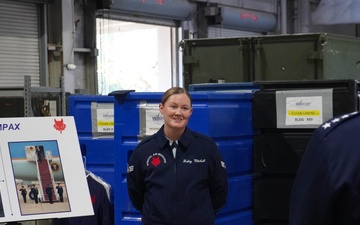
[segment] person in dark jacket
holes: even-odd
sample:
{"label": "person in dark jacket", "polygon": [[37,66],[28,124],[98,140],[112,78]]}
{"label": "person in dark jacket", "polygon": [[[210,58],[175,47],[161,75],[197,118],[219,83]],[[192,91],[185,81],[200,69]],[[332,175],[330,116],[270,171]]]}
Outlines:
{"label": "person in dark jacket", "polygon": [[60,200],[60,202],[61,202],[65,201],[63,199],[63,188],[60,184],[59,182],[57,187],[56,185],[57,192],[59,196]]}
{"label": "person in dark jacket", "polygon": [[51,184],[47,184],[47,186],[45,190],[49,200],[50,205],[51,204],[53,204],[53,186]]}
{"label": "person in dark jacket", "polygon": [[27,197],[27,191],[25,187],[23,186],[20,187],[22,188],[18,191],[20,191],[23,198],[24,203],[28,202],[26,201]]}
{"label": "person in dark jacket", "polygon": [[29,195],[30,199],[34,200],[37,205],[39,201],[38,193],[39,194],[37,187],[34,185],[32,185],[32,187],[29,193]]}
{"label": "person in dark jacket", "polygon": [[41,151],[39,146],[36,146],[36,151],[37,157],[39,162],[42,162],[42,156]]}
{"label": "person in dark jacket", "polygon": [[357,111],[349,114],[333,118],[325,123],[315,130],[302,159],[293,186],[290,199],[289,225],[351,225],[360,224],[360,119],[360,115]]}
{"label": "person in dark jacket", "polygon": [[165,92],[159,105],[159,109],[164,119],[164,124],[158,132],[139,143],[129,159],[127,171],[127,183],[129,195],[134,207],[142,213],[142,225],[214,225],[216,213],[225,205],[228,191],[228,181],[225,164],[216,143],[209,137],[190,130],[187,125],[192,112],[192,102],[190,94],[184,89],[179,87],[174,87]]}

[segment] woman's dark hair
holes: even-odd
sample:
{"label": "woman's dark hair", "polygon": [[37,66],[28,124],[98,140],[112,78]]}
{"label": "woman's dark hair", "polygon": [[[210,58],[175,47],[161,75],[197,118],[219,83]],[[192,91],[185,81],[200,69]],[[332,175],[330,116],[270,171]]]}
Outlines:
{"label": "woman's dark hair", "polygon": [[161,102],[162,105],[165,105],[165,103],[168,99],[171,96],[175,94],[182,94],[184,93],[189,97],[190,101],[190,106],[192,106],[192,100],[191,96],[187,90],[186,92],[186,89],[179,87],[173,87],[169,89],[163,94]]}

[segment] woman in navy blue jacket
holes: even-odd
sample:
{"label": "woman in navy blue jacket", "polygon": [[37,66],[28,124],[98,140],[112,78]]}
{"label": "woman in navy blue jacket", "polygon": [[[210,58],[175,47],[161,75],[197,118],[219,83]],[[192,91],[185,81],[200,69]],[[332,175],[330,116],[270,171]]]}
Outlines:
{"label": "woman in navy blue jacket", "polygon": [[226,201],[228,189],[228,183],[225,164],[216,144],[211,138],[191,130],[186,126],[192,113],[192,102],[190,94],[184,89],[179,87],[173,87],[164,93],[159,109],[164,119],[164,124],[158,132],[140,143],[136,148],[129,159],[127,181],[129,195],[134,207],[142,213],[142,225],[214,225],[216,212],[222,208]]}

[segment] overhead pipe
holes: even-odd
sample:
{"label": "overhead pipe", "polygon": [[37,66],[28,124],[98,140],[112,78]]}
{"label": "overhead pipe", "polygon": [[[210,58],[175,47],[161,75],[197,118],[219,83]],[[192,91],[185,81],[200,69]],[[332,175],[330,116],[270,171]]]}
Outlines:
{"label": "overhead pipe", "polygon": [[221,9],[222,22],[221,25],[226,28],[232,29],[252,31],[259,32],[271,32],[275,30],[277,23],[277,18],[274,13],[270,13],[241,8],[237,8],[218,5]]}
{"label": "overhead pipe", "polygon": [[113,11],[129,14],[148,16],[150,15],[155,18],[166,19],[186,20],[190,18],[192,10],[192,4],[186,0],[142,0],[134,1],[114,0],[110,10]]}

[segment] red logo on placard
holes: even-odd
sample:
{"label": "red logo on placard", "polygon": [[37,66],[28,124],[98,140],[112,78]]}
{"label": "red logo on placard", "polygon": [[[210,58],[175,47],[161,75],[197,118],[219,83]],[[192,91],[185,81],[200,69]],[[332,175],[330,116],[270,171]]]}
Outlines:
{"label": "red logo on placard", "polygon": [[65,125],[63,119],[59,120],[61,121],[58,121],[55,119],[54,118],[55,125],[54,123],[54,128],[62,133],[62,131],[64,131],[66,127],[66,123]]}

